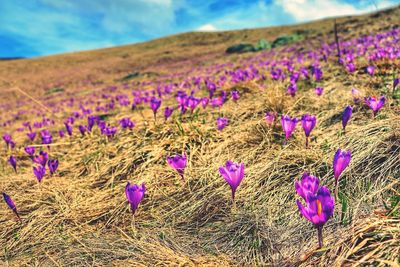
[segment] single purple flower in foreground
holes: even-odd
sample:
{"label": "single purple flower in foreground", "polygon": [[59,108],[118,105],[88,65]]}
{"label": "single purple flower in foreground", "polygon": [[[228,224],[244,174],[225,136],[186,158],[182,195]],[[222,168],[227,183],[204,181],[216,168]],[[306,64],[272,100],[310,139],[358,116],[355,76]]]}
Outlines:
{"label": "single purple flower in foreground", "polygon": [[41,182],[45,174],[46,168],[45,166],[40,165],[36,167],[33,167],[33,172],[37,179],[39,183]]}
{"label": "single purple flower in foreground", "polygon": [[281,121],[282,129],[284,130],[285,134],[285,138],[284,145],[286,145],[288,140],[293,133],[295,129],[298,122],[298,119],[296,118],[291,118],[290,116],[286,115],[282,115],[281,117]]}
{"label": "single purple flower in foreground", "polygon": [[385,96],[381,96],[378,101],[376,96],[371,96],[367,98],[365,98],[365,102],[373,111],[374,117],[375,117],[378,111],[382,108],[385,103]]}
{"label": "single purple flower in foreground", "polygon": [[185,152],[183,155],[176,155],[171,157],[167,157],[167,163],[180,174],[181,178],[184,179],[184,171],[186,167],[187,163],[187,157]]}
{"label": "single purple flower in foreground", "polygon": [[58,167],[59,162],[58,161],[57,159],[52,159],[48,161],[48,167],[51,175],[55,173]]}
{"label": "single purple flower in foreground", "polygon": [[265,116],[265,120],[267,124],[267,125],[271,127],[275,121],[277,114],[276,112],[266,112]]}
{"label": "single purple flower in foreground", "polygon": [[18,213],[16,206],[14,202],[9,195],[4,192],[2,193],[4,200],[10,209],[15,213],[19,220],[21,220]]}
{"label": "single purple flower in foreground", "polygon": [[132,214],[135,214],[136,211],[145,194],[146,189],[144,184],[143,182],[141,186],[136,185],[138,184],[131,185],[129,181],[125,187],[125,191],[126,197],[131,207]]}
{"label": "single purple flower in foreground", "polygon": [[174,108],[170,107],[166,107],[164,110],[164,115],[165,121],[171,116],[174,110]]}
{"label": "single purple flower in foreground", "polygon": [[217,128],[220,132],[221,131],[228,125],[229,120],[227,118],[219,117],[221,118],[217,118],[216,125],[217,123]]}
{"label": "single purple flower in foreground", "polygon": [[232,201],[236,200],[235,199],[235,193],[242,180],[244,177],[244,164],[234,163],[233,162],[228,160],[226,163],[225,167],[223,166],[219,167],[219,171],[222,176],[229,185],[230,185],[232,193]]}
{"label": "single purple flower in foreground", "polygon": [[320,182],[318,178],[314,176],[309,175],[306,171],[302,176],[300,181],[295,181],[295,187],[297,194],[301,197],[306,201],[307,201],[307,197],[310,193],[314,196],[317,192],[319,185]]}
{"label": "single purple flower in foreground", "polygon": [[346,126],[352,115],[353,109],[351,106],[347,106],[344,111],[343,113],[342,120],[343,131],[345,131]]}
{"label": "single purple flower in foreground", "polygon": [[304,115],[303,115],[301,120],[301,124],[306,136],[306,148],[308,148],[309,141],[309,137],[311,132],[314,128],[316,124],[316,117],[312,115],[306,114]]}
{"label": "single purple flower in foreground", "polygon": [[307,193],[305,200],[306,205],[304,207],[300,200],[296,200],[297,205],[300,212],[304,217],[312,223],[317,228],[318,236],[319,248],[323,247],[322,229],[324,225],[330,218],[333,214],[335,203],[335,201],[327,187],[323,186],[324,187],[319,188],[316,195],[310,192]]}
{"label": "single purple flower in foreground", "polygon": [[17,162],[15,157],[14,156],[10,156],[8,160],[9,164],[13,167],[14,171],[17,172],[16,167],[17,169]]}

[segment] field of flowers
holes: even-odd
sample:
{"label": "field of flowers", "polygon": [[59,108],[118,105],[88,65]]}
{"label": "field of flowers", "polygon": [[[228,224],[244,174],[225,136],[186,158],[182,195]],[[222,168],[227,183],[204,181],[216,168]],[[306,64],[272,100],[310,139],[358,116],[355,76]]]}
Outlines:
{"label": "field of flowers", "polygon": [[[135,73],[100,84],[74,83],[74,90],[66,92],[59,85],[39,97],[20,86],[8,85],[21,96],[17,101],[5,97],[1,103],[1,132],[4,143],[1,152],[1,189],[4,199],[0,212],[0,264],[6,266],[178,266],[213,265],[336,266],[358,264],[362,266],[400,266],[400,83],[400,7],[390,12],[368,15],[368,24],[353,25],[350,18],[343,21],[338,29],[339,41],[335,42],[333,26],[310,38],[288,45],[255,53],[229,56],[222,55],[197,64],[186,63],[161,74]],[[164,70],[175,63],[161,62]]]}

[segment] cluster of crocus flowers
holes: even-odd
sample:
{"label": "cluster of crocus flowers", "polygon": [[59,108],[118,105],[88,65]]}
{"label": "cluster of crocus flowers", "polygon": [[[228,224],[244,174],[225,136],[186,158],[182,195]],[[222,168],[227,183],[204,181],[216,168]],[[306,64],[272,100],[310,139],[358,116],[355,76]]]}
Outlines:
{"label": "cluster of crocus flowers", "polygon": [[310,147],[309,146],[309,137],[316,124],[316,117],[312,115],[306,114],[302,116],[301,120],[301,124],[306,136],[306,148]]}
{"label": "cluster of crocus flowers", "polygon": [[291,118],[290,116],[286,115],[282,115],[281,118],[281,124],[285,134],[285,138],[284,145],[286,145],[288,140],[293,133],[295,129],[298,122],[298,119],[296,118]]}
{"label": "cluster of crocus flowers", "polygon": [[216,122],[217,126],[217,128],[220,132],[221,131],[228,125],[229,120],[227,118],[221,117],[219,119],[218,117]]}
{"label": "cluster of crocus flowers", "polygon": [[18,218],[20,220],[21,220],[17,210],[16,206],[14,202],[10,196],[4,192],[2,194],[5,202],[7,205],[14,213]]}
{"label": "cluster of crocus flowers", "polygon": [[186,167],[187,163],[187,156],[185,152],[183,155],[177,155],[169,157],[167,157],[167,161],[168,165],[177,171],[183,180],[184,180],[184,171]]}
{"label": "cluster of crocus flowers", "polygon": [[132,122],[130,118],[122,118],[119,122],[120,126],[125,129],[133,129],[135,127],[135,123]]}
{"label": "cluster of crocus flowers", "polygon": [[351,150],[345,151],[338,149],[335,154],[334,156],[333,163],[333,168],[335,180],[335,194],[336,200],[338,197],[338,182],[341,175],[344,170],[346,169],[350,162],[351,158]]}
{"label": "cluster of crocus flowers", "polygon": [[141,186],[134,184],[133,185],[129,182],[128,182],[125,188],[125,191],[126,197],[130,205],[133,216],[134,215],[137,209],[145,194],[146,190],[145,185],[143,182]]}
{"label": "cluster of crocus flowers", "polygon": [[385,103],[385,96],[381,96],[378,101],[377,97],[373,96],[371,96],[366,98],[365,97],[365,101],[366,105],[370,107],[373,111],[373,113],[374,117],[375,117],[378,111],[382,108]]}
{"label": "cluster of crocus flowers", "polygon": [[244,164],[242,163],[235,163],[229,160],[228,160],[225,165],[226,166],[221,166],[219,167],[219,171],[222,176],[229,185],[231,188],[232,198],[233,203],[235,199],[235,193],[237,189],[244,177]]}
{"label": "cluster of crocus flowers", "polygon": [[334,211],[335,201],[331,194],[329,190],[326,186],[319,187],[320,182],[318,178],[310,175],[308,173],[304,173],[300,181],[295,181],[295,187],[297,194],[304,200],[305,204],[304,206],[300,200],[296,200],[297,205],[301,215],[313,224],[317,228],[319,248],[323,247],[322,229],[324,225],[330,218],[333,214]]}
{"label": "cluster of crocus flowers", "polygon": [[342,117],[342,123],[343,131],[345,131],[346,126],[352,115],[353,109],[351,106],[347,106],[344,111]]}

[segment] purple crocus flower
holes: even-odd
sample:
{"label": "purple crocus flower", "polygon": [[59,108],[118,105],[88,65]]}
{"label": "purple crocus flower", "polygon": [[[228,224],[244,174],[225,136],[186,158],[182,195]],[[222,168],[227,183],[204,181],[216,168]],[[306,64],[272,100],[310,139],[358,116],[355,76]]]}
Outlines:
{"label": "purple crocus flower", "polygon": [[346,70],[351,73],[353,73],[356,69],[356,67],[354,63],[352,62],[348,63],[346,66]]}
{"label": "purple crocus flower", "polygon": [[3,139],[5,142],[7,146],[8,149],[10,147],[13,148],[15,147],[15,143],[12,139],[11,135],[7,133],[3,135]]}
{"label": "purple crocus flower", "polygon": [[306,201],[307,201],[307,196],[310,194],[315,195],[317,192],[319,185],[320,182],[318,178],[314,176],[309,175],[306,171],[302,177],[300,181],[296,181],[295,183],[295,187],[297,194],[301,197]]}
{"label": "purple crocus flower", "polygon": [[285,134],[285,138],[284,145],[286,145],[288,140],[293,133],[295,129],[298,122],[298,119],[296,118],[291,118],[290,116],[286,115],[282,115],[281,117],[281,121],[282,129],[284,130]]}
{"label": "purple crocus flower", "polygon": [[39,155],[38,155],[33,158],[33,162],[34,162],[43,166],[46,166],[46,164],[48,160],[48,154],[46,152],[42,151],[41,152],[40,150]]}
{"label": "purple crocus flower", "polygon": [[297,85],[294,83],[290,83],[290,84],[287,89],[287,93],[291,95],[293,97],[295,96],[297,89]]}
{"label": "purple crocus flower", "polygon": [[129,119],[131,118],[123,118],[119,121],[119,125],[120,124],[122,128],[126,129],[130,129],[134,128],[135,124]]}
{"label": "purple crocus flower", "polygon": [[31,146],[28,146],[24,148],[25,152],[31,157],[33,157],[33,156],[35,152],[35,148]]}
{"label": "purple crocus flower", "polygon": [[28,138],[33,142],[36,136],[36,132],[31,132],[27,133]]}
{"label": "purple crocus flower", "polygon": [[87,129],[84,125],[79,125],[78,128],[82,136],[84,136]]}
{"label": "purple crocus flower", "polygon": [[161,104],[161,100],[157,99],[156,97],[152,97],[150,101],[150,106],[153,111],[155,120],[156,120],[156,115],[157,111],[159,108]]}
{"label": "purple crocus flower", "polygon": [[346,126],[352,115],[353,109],[351,106],[347,106],[344,111],[343,113],[342,120],[343,131],[345,131]]}
{"label": "purple crocus flower", "polygon": [[187,157],[185,152],[182,156],[180,155],[176,155],[171,157],[167,157],[167,163],[180,174],[183,180],[184,178],[184,171],[186,167],[187,163]]}
{"label": "purple crocus flower", "polygon": [[65,132],[63,130],[59,130],[59,134],[60,138],[63,138],[65,136]]}
{"label": "purple crocus flower", "polygon": [[276,112],[266,112],[265,116],[265,120],[267,124],[267,125],[271,127],[275,121],[277,115]]}
{"label": "purple crocus flower", "polygon": [[8,160],[9,164],[13,167],[14,171],[17,172],[17,162],[15,157],[14,156],[10,156]]}
{"label": "purple crocus flower", "polygon": [[378,111],[382,108],[385,103],[385,97],[383,96],[382,95],[378,101],[376,96],[371,96],[367,98],[365,98],[365,102],[373,111],[374,117],[375,117]]}
{"label": "purple crocus flower", "polygon": [[335,181],[335,194],[336,200],[338,197],[338,183],[340,176],[345,169],[346,169],[350,162],[351,158],[351,150],[345,151],[340,150],[342,149],[338,149],[335,154],[334,157],[333,162],[333,166]]}
{"label": "purple crocus flower", "polygon": [[324,89],[321,87],[316,87],[315,89],[315,93],[317,96],[321,96],[323,92]]}
{"label": "purple crocus flower", "polygon": [[307,191],[305,199],[306,204],[304,207],[300,200],[296,200],[297,205],[300,212],[304,217],[312,223],[317,229],[318,234],[319,248],[323,247],[322,229],[324,225],[330,218],[333,214],[335,203],[335,201],[327,187],[323,186],[324,187],[319,188],[316,195]]}
{"label": "purple crocus flower", "polygon": [[222,131],[227,125],[229,121],[227,118],[219,117],[221,118],[217,118],[216,124],[217,122],[217,129],[220,131]]}
{"label": "purple crocus flower", "polygon": [[368,66],[366,69],[366,71],[370,76],[374,76],[375,71],[375,67],[371,65],[372,66]]}
{"label": "purple crocus flower", "polygon": [[219,167],[219,171],[222,176],[229,185],[230,185],[232,193],[232,201],[236,200],[235,199],[235,193],[242,180],[244,177],[244,164],[234,163],[232,161],[228,160],[226,163],[225,167],[223,166]]}
{"label": "purple crocus flower", "polygon": [[233,101],[235,102],[240,98],[239,95],[238,91],[235,90],[231,92],[231,96]]}
{"label": "purple crocus flower", "polygon": [[316,124],[316,117],[312,115],[306,114],[302,116],[301,120],[301,124],[306,136],[306,147],[308,147],[309,141],[309,137],[311,132],[314,128]]}
{"label": "purple crocus flower", "polygon": [[42,140],[42,144],[44,144],[48,145],[52,143],[52,136],[48,130],[42,130],[41,133]]}
{"label": "purple crocus flower", "polygon": [[170,107],[166,107],[164,110],[164,115],[165,121],[171,116],[174,110],[174,108]]}
{"label": "purple crocus flower", "polygon": [[145,194],[146,190],[145,185],[143,182],[141,186],[136,185],[138,184],[131,185],[129,181],[125,187],[125,191],[126,197],[131,207],[132,214],[135,214],[136,211]]}
{"label": "purple crocus flower", "polygon": [[201,103],[201,104],[204,110],[206,108],[209,102],[209,98],[206,97],[202,98]]}
{"label": "purple crocus flower", "polygon": [[395,78],[393,82],[393,92],[399,84],[400,82],[400,78]]}
{"label": "purple crocus flower", "polygon": [[46,167],[41,165],[40,165],[36,167],[33,167],[33,172],[37,179],[39,183],[41,182],[44,176],[46,171]]}
{"label": "purple crocus flower", "polygon": [[57,159],[52,159],[48,161],[48,167],[51,175],[53,175],[57,169],[58,167],[59,162],[58,161]]}
{"label": "purple crocus flower", "polygon": [[73,131],[72,127],[70,123],[64,123],[65,125],[66,130],[69,136],[73,135],[72,134],[72,130]]}
{"label": "purple crocus flower", "polygon": [[19,220],[21,220],[18,213],[16,206],[14,202],[9,195],[4,192],[2,192],[2,193],[4,200],[10,209],[15,213]]}

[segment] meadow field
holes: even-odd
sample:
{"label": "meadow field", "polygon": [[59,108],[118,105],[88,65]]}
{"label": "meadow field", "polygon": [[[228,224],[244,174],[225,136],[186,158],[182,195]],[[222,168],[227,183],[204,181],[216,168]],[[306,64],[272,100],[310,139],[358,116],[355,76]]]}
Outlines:
{"label": "meadow field", "polygon": [[[339,40],[335,41],[334,18],[290,26],[207,33],[194,32],[181,34],[133,45],[28,59],[0,61],[0,133],[2,137],[0,187],[4,200],[0,205],[0,266],[400,266],[400,6],[376,13],[335,19]],[[227,54],[226,48],[241,43],[255,44],[262,38],[270,43],[280,36],[300,36],[295,41],[256,52]]]}

